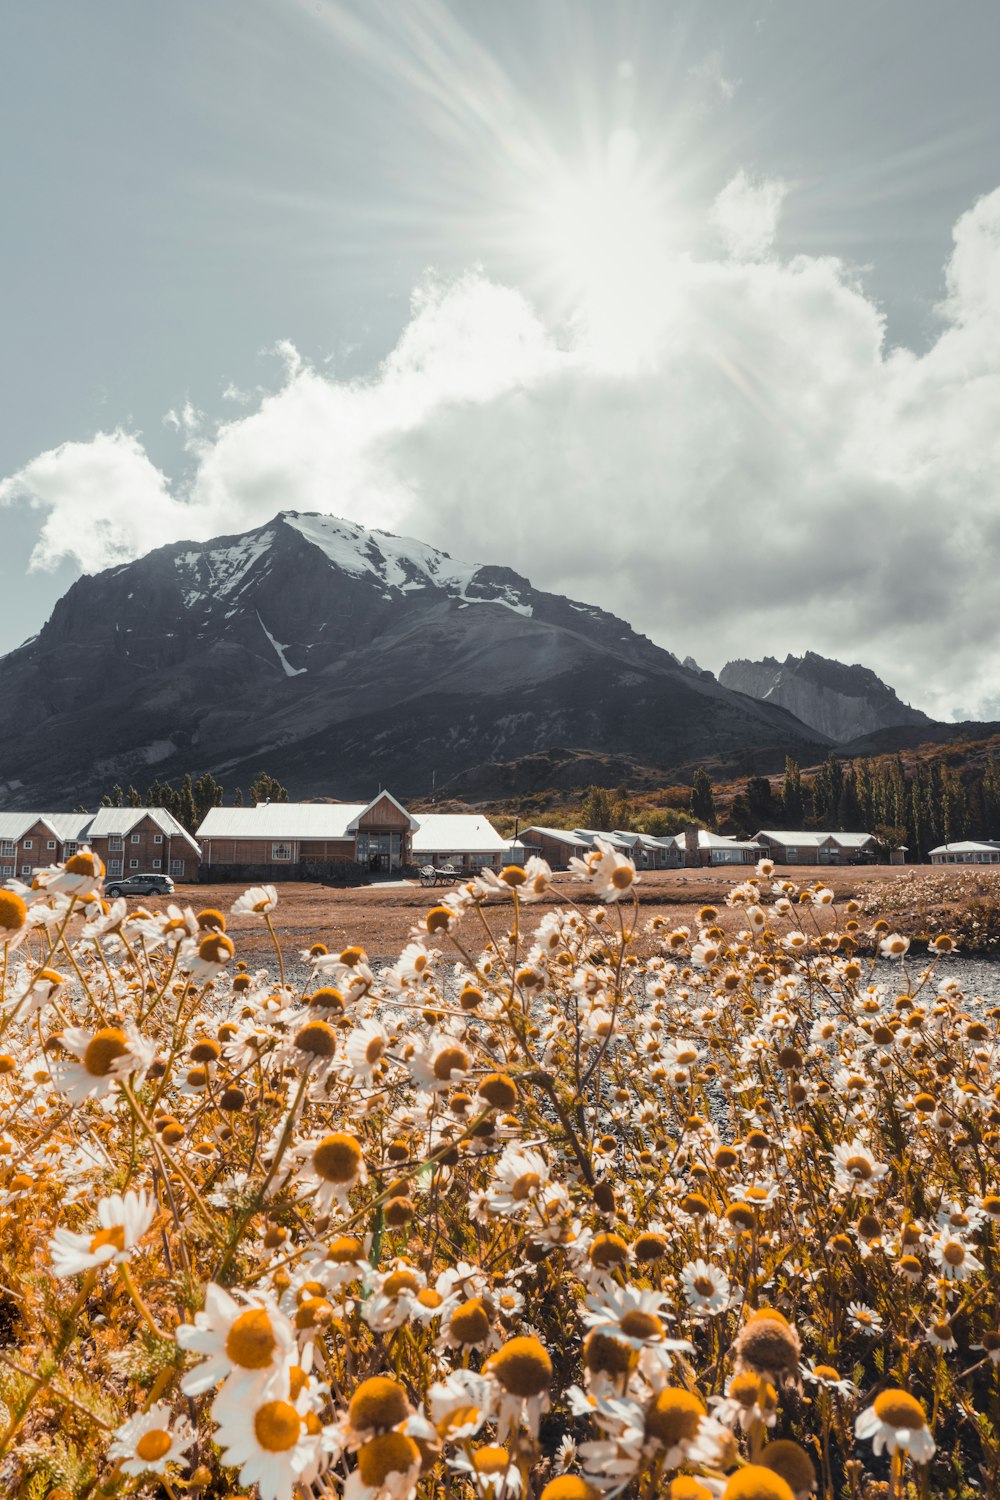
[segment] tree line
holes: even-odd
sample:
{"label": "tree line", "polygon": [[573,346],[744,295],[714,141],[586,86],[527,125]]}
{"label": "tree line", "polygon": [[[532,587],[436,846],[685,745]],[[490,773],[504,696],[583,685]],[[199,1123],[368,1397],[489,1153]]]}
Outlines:
{"label": "tree line", "polygon": [[[798,764],[788,757],[781,786],[775,789],[767,776],[751,777],[733,799],[726,819],[741,836],[751,836],[763,828],[869,832],[888,849],[906,846],[911,860],[925,858],[933,847],[969,838],[1000,839],[1000,769],[990,755],[982,772],[963,779],[956,768],[933,758],[907,770],[901,756],[843,762],[833,752],[813,776],[804,781]],[[706,772],[700,768],[694,778],[690,810],[712,827],[718,826],[715,790]]]}
{"label": "tree line", "polygon": [[[156,807],[166,809],[190,834],[195,832],[211,808],[225,805],[227,788],[207,772],[195,778],[188,771],[177,785],[156,780],[142,793],[131,783],[126,789],[117,783],[102,797],[100,805],[104,807]],[[241,786],[234,786],[231,805],[235,807],[254,806],[265,801],[288,802],[288,791],[277,779],[261,771],[247,789],[246,794]]]}

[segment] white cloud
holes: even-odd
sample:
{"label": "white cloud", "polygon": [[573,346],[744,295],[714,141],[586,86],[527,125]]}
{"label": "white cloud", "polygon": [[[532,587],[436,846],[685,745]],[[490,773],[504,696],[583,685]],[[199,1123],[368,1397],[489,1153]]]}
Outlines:
{"label": "white cloud", "polygon": [[35,558],[44,564],[69,555],[91,570],[179,536],[206,536],[262,523],[282,508],[324,510],[419,536],[463,558],[510,564],[543,586],[612,608],[670,648],[718,668],[727,657],[812,649],[872,666],[910,700],[938,714],[989,711],[1000,675],[1000,609],[995,582],[1000,530],[995,487],[1000,465],[1000,190],[981,200],[956,224],[938,338],[926,353],[887,348],[882,313],[837,259],[801,256],[784,263],[768,247],[781,198],[777,188],[737,181],[728,199],[735,254],[715,261],[664,253],[659,275],[645,282],[642,360],[608,358],[581,315],[570,337],[550,329],[520,294],[472,272],[454,285],[422,288],[395,351],[367,381],[340,382],[285,349],[284,383],[227,422],[188,430],[193,476],[173,490],[132,435],[118,431],[44,453],[0,487],[0,501],[26,498],[46,515]]}
{"label": "white cloud", "polygon": [[718,195],[713,206],[711,217],[729,254],[739,259],[762,259],[772,247],[782,206],[790,185],[778,178],[751,178],[741,169]]}

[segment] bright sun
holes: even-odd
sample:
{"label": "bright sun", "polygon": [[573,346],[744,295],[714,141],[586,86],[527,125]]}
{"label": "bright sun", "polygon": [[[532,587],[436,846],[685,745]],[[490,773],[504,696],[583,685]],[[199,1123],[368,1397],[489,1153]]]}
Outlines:
{"label": "bright sun", "polygon": [[551,164],[530,208],[527,235],[536,270],[559,314],[583,326],[587,338],[615,363],[641,355],[642,328],[654,287],[661,290],[669,248],[670,217],[661,178],[640,164],[637,136],[621,128],[613,133],[605,150],[582,165]]}

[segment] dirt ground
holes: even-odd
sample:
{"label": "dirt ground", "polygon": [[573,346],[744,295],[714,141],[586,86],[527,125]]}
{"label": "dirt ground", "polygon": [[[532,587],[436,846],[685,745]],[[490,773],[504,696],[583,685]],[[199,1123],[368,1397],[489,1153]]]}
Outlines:
{"label": "dirt ground", "polygon": [[[295,959],[300,951],[320,941],[334,952],[352,942],[364,947],[372,960],[394,959],[408,940],[412,928],[445,891],[422,888],[418,883],[387,883],[355,888],[339,888],[310,883],[289,882],[278,886],[279,904],[273,920],[287,957]],[[658,913],[673,926],[696,924],[698,912],[706,904],[718,903],[721,926],[732,926],[739,918],[721,904],[729,890],[753,872],[752,867],[727,867],[644,872],[637,886],[641,926]],[[900,867],[866,866],[843,868],[796,866],[779,868],[775,874],[805,886],[820,881],[834,890],[838,903],[864,895],[867,886],[906,878],[911,872]],[[229,918],[229,929],[237,945],[237,956],[249,962],[266,962],[271,943],[260,921],[247,917]],[[243,887],[236,885],[178,885],[173,900],[196,909],[215,907],[227,914]],[[582,904],[594,904],[578,882],[560,875],[556,888]],[[493,930],[505,930],[504,901],[492,900],[489,921]],[[552,904],[545,901],[529,907],[525,923],[531,929]],[[147,897],[142,904],[153,907],[166,905],[165,901]]]}

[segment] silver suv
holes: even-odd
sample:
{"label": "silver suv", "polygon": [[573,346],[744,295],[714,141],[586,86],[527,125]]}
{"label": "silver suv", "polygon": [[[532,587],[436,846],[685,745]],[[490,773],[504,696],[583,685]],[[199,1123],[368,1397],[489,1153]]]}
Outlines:
{"label": "silver suv", "polygon": [[115,898],[122,896],[142,896],[154,894],[170,895],[174,893],[174,883],[171,877],[157,872],[152,872],[108,879],[105,888],[105,893],[108,897]]}

